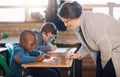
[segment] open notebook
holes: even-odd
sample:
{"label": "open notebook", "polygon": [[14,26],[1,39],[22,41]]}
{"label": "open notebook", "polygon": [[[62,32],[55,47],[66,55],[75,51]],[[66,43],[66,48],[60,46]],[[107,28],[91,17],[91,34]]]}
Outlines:
{"label": "open notebook", "polygon": [[68,48],[65,53],[66,55],[69,54],[73,54],[77,49],[78,48]]}
{"label": "open notebook", "polygon": [[71,54],[75,52],[77,48],[57,48],[57,49],[51,52],[48,53],[60,53]]}
{"label": "open notebook", "polygon": [[[69,54],[73,54],[76,50],[78,48],[57,48],[57,49],[51,52],[47,52],[50,53],[63,53],[67,55]],[[42,62],[46,62],[53,61],[57,58],[59,57],[51,57],[47,59],[42,60],[44,61]]]}

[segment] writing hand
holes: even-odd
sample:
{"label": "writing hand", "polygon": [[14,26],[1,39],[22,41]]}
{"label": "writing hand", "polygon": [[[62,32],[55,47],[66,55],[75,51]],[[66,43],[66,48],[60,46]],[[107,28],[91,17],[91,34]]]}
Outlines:
{"label": "writing hand", "polygon": [[57,46],[56,45],[52,45],[51,47],[50,45],[51,51],[58,49],[57,48]]}
{"label": "writing hand", "polygon": [[46,54],[43,56],[46,58],[50,58],[50,55]]}
{"label": "writing hand", "polygon": [[71,59],[75,59],[80,58],[80,54],[76,54],[78,53],[75,54],[75,53],[71,54],[66,55],[66,57],[65,58],[69,60]]}

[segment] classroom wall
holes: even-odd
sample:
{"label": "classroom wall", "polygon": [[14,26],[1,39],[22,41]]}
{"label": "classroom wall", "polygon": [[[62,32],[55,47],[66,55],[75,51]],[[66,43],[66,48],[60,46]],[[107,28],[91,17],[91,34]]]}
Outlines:
{"label": "classroom wall", "polygon": [[[43,23],[34,23],[28,22],[26,23],[0,23],[0,33],[4,32],[5,33],[9,35],[9,37],[14,37],[19,36],[20,32],[27,29],[31,30],[32,29],[38,29],[42,26],[40,25],[43,25]],[[57,38],[63,38],[67,39],[68,38],[72,39],[77,38],[73,30],[69,29],[65,31],[59,31],[59,32],[57,36]]]}
{"label": "classroom wall", "polygon": [[43,23],[0,23],[0,33],[4,32],[5,33],[9,35],[10,37],[14,37],[19,36],[19,33],[24,30],[27,29],[35,29],[39,28],[39,26]]}

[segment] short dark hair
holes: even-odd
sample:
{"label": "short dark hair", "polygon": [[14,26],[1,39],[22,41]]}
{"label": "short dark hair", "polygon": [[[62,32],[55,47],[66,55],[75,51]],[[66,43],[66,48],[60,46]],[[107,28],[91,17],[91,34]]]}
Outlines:
{"label": "short dark hair", "polygon": [[21,32],[20,37],[20,43],[22,40],[26,40],[30,39],[30,36],[36,37],[34,33],[32,31],[28,30],[25,30]]}
{"label": "short dark hair", "polygon": [[82,6],[76,1],[72,1],[74,2],[65,2],[61,5],[59,10],[58,11],[57,15],[60,17],[67,18],[68,19],[69,18],[74,19],[75,18],[79,18],[82,12]]}
{"label": "short dark hair", "polygon": [[51,33],[56,35],[58,32],[58,31],[55,24],[51,22],[46,22],[40,29],[41,34],[43,32],[47,33],[51,32]]}

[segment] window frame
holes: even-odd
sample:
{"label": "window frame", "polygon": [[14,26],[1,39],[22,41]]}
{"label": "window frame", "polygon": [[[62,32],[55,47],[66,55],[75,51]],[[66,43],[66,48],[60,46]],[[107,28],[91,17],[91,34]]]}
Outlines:
{"label": "window frame", "polygon": [[45,21],[43,20],[38,19],[40,20],[37,19],[33,19],[31,20],[29,13],[29,9],[32,8],[36,8],[34,9],[39,8],[46,8],[48,6],[46,5],[29,5],[30,0],[24,0],[23,5],[0,5],[0,9],[4,9],[8,8],[6,9],[11,8],[9,9],[13,8],[12,9],[16,8],[14,9],[19,8],[23,8],[25,10],[24,13],[25,17],[24,15],[25,19],[24,21],[7,21],[7,20],[3,22],[4,21],[0,21],[0,23],[4,22],[2,23],[11,22],[9,23],[19,22],[38,22],[43,21],[41,22]]}

